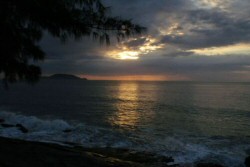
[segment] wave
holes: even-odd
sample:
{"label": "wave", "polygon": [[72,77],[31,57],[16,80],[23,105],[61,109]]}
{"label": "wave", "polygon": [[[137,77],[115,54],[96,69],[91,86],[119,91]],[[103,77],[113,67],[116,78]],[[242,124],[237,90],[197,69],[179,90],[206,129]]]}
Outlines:
{"label": "wave", "polygon": [[82,123],[73,125],[63,120],[43,120],[38,118],[34,116],[26,116],[13,113],[9,112],[1,111],[0,114],[0,118],[3,119],[5,124],[13,125],[20,124],[27,128],[29,132],[28,133],[24,133],[14,126],[15,127],[4,128],[0,126],[0,135],[4,137],[18,138],[21,139],[33,141],[54,142],[62,144],[71,143],[79,144],[85,147],[127,147],[131,144],[123,139],[126,139],[121,134],[115,133],[108,129],[103,128],[99,128],[91,126],[88,126]]}
{"label": "wave", "polygon": [[21,139],[31,141],[38,141],[56,143],[69,146],[76,145],[80,145],[84,147],[101,147],[124,148],[140,151],[145,151],[154,153],[160,155],[173,156],[176,162],[182,164],[191,164],[200,161],[208,161],[223,164],[226,166],[239,167],[243,166],[244,159],[247,155],[245,150],[250,148],[249,137],[246,142],[241,143],[241,140],[237,142],[227,138],[217,138],[181,136],[175,135],[155,139],[149,139],[147,135],[139,137],[132,133],[129,135],[121,131],[110,128],[103,128],[86,125],[82,123],[72,124],[64,120],[44,120],[34,116],[26,116],[19,114],[11,113],[13,112],[0,111],[0,119],[4,120],[4,123],[12,125],[20,124],[28,129],[28,133],[24,133],[14,126],[13,127],[5,128],[0,126],[0,136]]}

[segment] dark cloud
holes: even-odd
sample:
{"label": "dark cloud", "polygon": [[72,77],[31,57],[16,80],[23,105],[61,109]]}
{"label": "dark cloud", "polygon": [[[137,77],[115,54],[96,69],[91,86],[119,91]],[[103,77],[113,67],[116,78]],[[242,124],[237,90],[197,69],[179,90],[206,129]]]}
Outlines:
{"label": "dark cloud", "polygon": [[127,47],[132,49],[137,48],[137,47],[142,45],[146,43],[147,42],[148,42],[147,38],[137,38],[139,39],[134,39],[124,43],[125,47],[126,45]]}
{"label": "dark cloud", "polygon": [[190,28],[186,34],[182,36],[176,36],[166,35],[162,37],[161,42],[174,44],[184,48],[202,48],[209,47],[222,46],[229,45],[237,43],[250,42],[250,20],[247,18],[238,18],[230,15],[226,12],[219,12],[215,10],[195,10],[191,11],[184,11],[184,17],[182,18],[184,21],[182,27],[188,27],[184,25],[190,24],[195,25]]}

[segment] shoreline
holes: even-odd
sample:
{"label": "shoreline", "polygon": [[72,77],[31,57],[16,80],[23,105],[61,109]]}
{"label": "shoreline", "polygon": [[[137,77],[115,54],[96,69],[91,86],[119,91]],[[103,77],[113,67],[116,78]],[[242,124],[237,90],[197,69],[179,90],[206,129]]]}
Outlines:
{"label": "shoreline", "polygon": [[202,163],[181,165],[174,163],[174,159],[171,157],[158,156],[154,154],[147,152],[138,152],[131,150],[127,149],[105,148],[87,148],[69,143],[68,142],[69,146],[65,146],[58,144],[33,141],[29,141],[17,139],[2,137],[0,135],[0,167],[57,167],[226,167],[219,164],[209,163]]}
{"label": "shoreline", "polygon": [[31,166],[42,167],[46,166],[47,167],[98,167],[159,167],[163,166],[168,167],[174,167],[179,165],[174,164],[168,165],[166,164],[174,161],[171,157],[162,157],[156,156],[152,154],[144,152],[135,152],[131,150],[124,149],[102,148],[86,148],[78,146],[69,147],[60,145],[59,144],[38,142],[30,141],[24,141],[24,140],[0,137],[0,166],[7,167],[26,167]]}
{"label": "shoreline", "polygon": [[[72,167],[82,167],[80,166],[89,167],[95,167],[99,166],[110,167],[114,166],[119,167],[128,166],[149,167],[162,167],[160,166],[171,167],[177,166],[184,167],[228,167],[217,164],[213,164],[214,161],[205,160],[188,162],[181,163],[181,165],[177,165],[172,157],[161,156],[151,152],[139,151],[127,148],[99,147],[90,147],[86,142],[84,146],[73,142],[56,142],[56,140],[50,142],[47,140],[43,140],[39,139],[35,141],[9,137],[10,136],[0,137],[0,167],[11,167],[42,166],[55,167],[59,166]],[[17,132],[26,136],[30,133],[30,129],[24,125],[16,122],[15,123],[11,122],[5,120],[5,117],[0,118],[0,128],[5,129],[14,128]],[[70,133],[73,131],[64,127],[61,130],[62,133]],[[250,157],[248,161],[250,162]],[[78,162],[77,164],[74,162]]]}

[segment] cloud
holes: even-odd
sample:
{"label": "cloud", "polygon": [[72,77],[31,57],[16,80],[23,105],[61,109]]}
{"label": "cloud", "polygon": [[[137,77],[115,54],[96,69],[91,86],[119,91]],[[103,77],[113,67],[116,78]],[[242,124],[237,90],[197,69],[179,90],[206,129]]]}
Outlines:
{"label": "cloud", "polygon": [[[131,1],[123,0],[116,1],[112,0],[102,0],[106,5],[112,7],[112,14],[124,18],[132,18],[134,22],[147,26],[148,32],[143,37],[137,38],[131,38],[120,43],[113,40],[111,46],[100,46],[98,41],[94,41],[90,38],[84,38],[80,41],[69,40],[65,45],[46,34],[41,44],[47,55],[47,59],[42,65],[45,74],[58,73],[72,73],[81,75],[104,76],[152,75],[179,76],[179,78],[188,78],[192,80],[235,80],[250,81],[250,77],[247,76],[249,69],[244,67],[250,65],[250,53],[248,48],[250,43],[250,15],[249,11],[250,5],[249,0],[238,0],[237,2],[232,0],[166,0],[135,0]],[[128,61],[118,59],[126,58],[137,59]],[[205,55],[213,55],[213,57]]]}
{"label": "cloud", "polygon": [[228,15],[228,13],[224,12],[220,12],[213,10],[194,10],[190,11],[184,11],[182,19],[180,17],[182,23],[181,27],[184,27],[184,35],[174,36],[173,34],[169,34],[162,36],[161,43],[168,43],[176,45],[183,48],[201,48],[208,47],[221,46],[239,43],[243,43],[250,42],[250,20],[247,18],[236,18],[232,16]]}
{"label": "cloud", "polygon": [[140,47],[140,46],[145,44],[145,43],[149,41],[146,37],[141,37],[143,38],[137,38],[127,41],[124,43],[122,43],[130,49],[134,49]]}
{"label": "cloud", "polygon": [[197,49],[189,50],[189,51],[194,53],[194,54],[210,56],[227,55],[249,55],[250,51],[250,44],[240,43],[241,44],[227,45],[229,46],[215,47],[205,48],[201,49]]}

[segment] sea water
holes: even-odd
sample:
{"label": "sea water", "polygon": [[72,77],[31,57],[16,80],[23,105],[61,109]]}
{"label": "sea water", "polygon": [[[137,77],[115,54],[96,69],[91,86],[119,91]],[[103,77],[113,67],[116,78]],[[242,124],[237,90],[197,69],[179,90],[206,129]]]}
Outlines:
{"label": "sea water", "polygon": [[75,143],[87,147],[103,147],[126,148],[141,151],[146,151],[161,155],[172,156],[178,164],[191,164],[195,162],[213,162],[232,167],[244,166],[244,158],[250,154],[250,83],[216,83],[194,82],[151,82],[129,81],[93,81],[71,80],[42,80],[33,86],[22,83],[10,85],[10,89],[6,90],[1,86],[0,91],[0,119],[4,119],[5,123],[12,124],[20,123],[28,129],[29,133],[23,133],[15,127],[9,128],[0,127],[0,136],[17,138],[35,141],[54,142],[63,144],[68,143]]}

